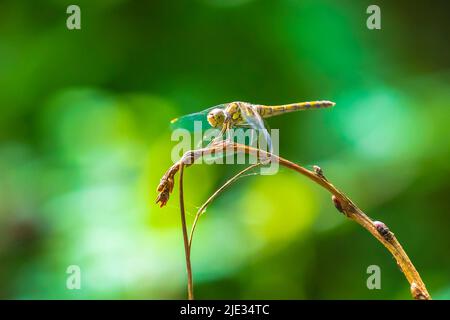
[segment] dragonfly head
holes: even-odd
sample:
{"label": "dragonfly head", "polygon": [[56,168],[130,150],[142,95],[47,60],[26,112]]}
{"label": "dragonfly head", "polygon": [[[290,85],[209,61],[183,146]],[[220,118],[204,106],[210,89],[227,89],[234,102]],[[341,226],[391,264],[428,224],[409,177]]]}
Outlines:
{"label": "dragonfly head", "polygon": [[207,120],[210,125],[215,128],[218,127],[222,127],[223,124],[225,120],[225,114],[224,110],[220,109],[221,108],[217,108],[210,111],[207,116]]}

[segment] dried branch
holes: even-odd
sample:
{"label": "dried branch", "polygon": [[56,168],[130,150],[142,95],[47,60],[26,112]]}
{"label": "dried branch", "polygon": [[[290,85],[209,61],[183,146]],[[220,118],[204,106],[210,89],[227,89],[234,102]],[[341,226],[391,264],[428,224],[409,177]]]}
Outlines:
{"label": "dried branch", "polygon": [[[328,181],[323,172],[319,167],[315,166],[313,171],[309,170],[290,161],[280,157],[258,149],[243,145],[229,142],[222,142],[206,148],[193,151],[186,153],[179,162],[175,163],[166,173],[162,178],[157,189],[159,193],[157,200],[163,206],[166,204],[173,189],[175,174],[185,166],[191,165],[197,159],[202,156],[231,149],[235,152],[243,152],[249,154],[257,154],[260,161],[276,161],[283,166],[301,174],[323,187],[332,194],[332,200],[336,208],[346,216],[355,221],[367,230],[379,241],[386,247],[396,260],[403,273],[410,284],[410,290],[414,299],[423,300],[429,300],[431,298],[419,274],[395,236],[386,226],[383,222],[373,221],[344,194]],[[189,245],[188,245],[186,251],[189,256]]]}
{"label": "dried branch", "polygon": [[180,173],[179,178],[179,185],[180,193],[179,191],[180,203],[180,208],[182,227],[183,238],[184,244],[186,261],[186,265],[188,280],[188,300],[194,300],[193,286],[192,271],[190,257],[190,249],[187,232],[184,202],[183,183],[184,163],[181,162],[179,166]]}

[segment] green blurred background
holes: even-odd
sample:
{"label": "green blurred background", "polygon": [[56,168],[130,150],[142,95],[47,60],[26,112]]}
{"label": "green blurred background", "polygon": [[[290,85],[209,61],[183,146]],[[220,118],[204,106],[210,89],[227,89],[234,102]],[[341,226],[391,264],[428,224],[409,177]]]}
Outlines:
{"label": "green blurred background", "polygon": [[[271,104],[327,99],[337,102],[335,109],[282,115],[269,121],[272,128],[280,128],[280,155],[306,166],[317,165],[372,218],[386,223],[395,233],[416,266],[434,299],[450,299],[450,221],[449,190],[450,82],[448,6],[445,1],[319,1],[279,0],[103,1],[80,0],[82,30],[70,32],[66,27],[66,7],[74,2],[53,0],[37,1],[1,1],[0,7],[0,297],[12,299],[105,299],[163,299],[186,298],[186,277],[177,190],[164,210],[154,204],[158,180],[172,163],[169,121],[175,117],[234,100]],[[329,194],[300,175],[281,169],[278,175],[244,177],[218,199],[200,221],[192,252],[196,298],[330,299],[410,299],[409,286],[388,252],[366,231],[334,210]],[[190,167],[186,173],[186,199],[189,223],[201,203],[240,167],[207,165]],[[366,29],[366,9],[371,3],[381,6],[382,30]],[[81,266],[81,290],[66,289],[66,268],[71,265]],[[367,290],[367,266],[380,265],[382,290]]]}

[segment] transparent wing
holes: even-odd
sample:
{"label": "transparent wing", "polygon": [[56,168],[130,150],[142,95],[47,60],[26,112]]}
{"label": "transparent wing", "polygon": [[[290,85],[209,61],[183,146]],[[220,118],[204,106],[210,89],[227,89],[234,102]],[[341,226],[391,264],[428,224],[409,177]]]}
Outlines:
{"label": "transparent wing", "polygon": [[[207,116],[210,111],[216,107],[212,107],[202,111],[185,115],[171,120],[170,123],[171,129],[173,130],[182,128],[192,132],[199,128],[198,124],[201,124],[202,129],[206,129],[210,127],[207,121]],[[200,122],[199,123],[195,126],[196,122]]]}
{"label": "transparent wing", "polygon": [[191,139],[195,148],[206,147],[215,137],[220,136],[220,130],[212,128],[209,124],[207,120],[207,116],[210,111],[216,108],[225,108],[225,105],[219,105],[208,108],[202,111],[182,116],[171,120],[170,124],[172,131],[179,129],[183,129],[187,130],[192,133]]}
{"label": "transparent wing", "polygon": [[256,146],[261,149],[272,153],[272,142],[270,136],[268,132],[268,127],[263,118],[258,114],[256,105],[246,104],[240,106],[242,115],[246,123],[238,126],[245,128],[249,128],[253,129],[250,136],[250,142],[252,146]]}

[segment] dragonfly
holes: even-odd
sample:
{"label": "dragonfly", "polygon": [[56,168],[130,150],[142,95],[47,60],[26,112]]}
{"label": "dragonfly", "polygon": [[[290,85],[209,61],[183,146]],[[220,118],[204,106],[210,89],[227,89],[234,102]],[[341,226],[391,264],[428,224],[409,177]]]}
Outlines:
{"label": "dragonfly", "polygon": [[[241,128],[254,129],[259,135],[257,136],[253,135],[249,142],[254,142],[254,139],[258,139],[263,138],[270,151],[272,150],[271,141],[268,131],[268,126],[265,119],[287,113],[304,110],[328,108],[333,107],[336,103],[326,100],[315,101],[295,103],[271,106],[238,101],[217,105],[199,112],[186,115],[172,120],[171,123],[172,129],[181,128],[187,129],[190,131],[195,131],[195,121],[200,121],[203,127],[206,121],[209,127],[219,130],[219,134],[215,138],[207,144],[212,144],[235,128]],[[203,143],[209,139],[204,138],[201,143]]]}

